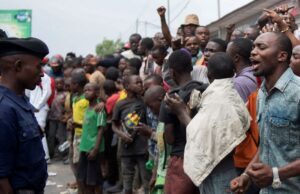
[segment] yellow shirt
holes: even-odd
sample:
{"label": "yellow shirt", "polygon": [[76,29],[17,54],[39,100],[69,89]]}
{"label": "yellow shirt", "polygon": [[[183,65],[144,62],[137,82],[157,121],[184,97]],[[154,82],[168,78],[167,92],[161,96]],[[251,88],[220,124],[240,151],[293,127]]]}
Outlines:
{"label": "yellow shirt", "polygon": [[[82,125],[84,120],[84,116],[85,112],[89,105],[89,101],[85,99],[83,95],[79,96],[74,96],[73,99],[73,122]],[[75,135],[77,136],[81,136],[82,134],[82,128],[75,128]]]}
{"label": "yellow shirt", "polygon": [[125,99],[127,96],[127,91],[124,89],[119,92],[120,95],[118,100],[116,101],[119,101]]}

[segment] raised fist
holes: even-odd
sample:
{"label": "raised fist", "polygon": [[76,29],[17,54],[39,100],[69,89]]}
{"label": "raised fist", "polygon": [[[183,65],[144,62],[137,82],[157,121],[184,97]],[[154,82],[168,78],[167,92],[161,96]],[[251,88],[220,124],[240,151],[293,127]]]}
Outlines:
{"label": "raised fist", "polygon": [[164,6],[162,6],[158,8],[157,11],[159,15],[160,17],[161,15],[161,17],[165,15],[166,9]]}

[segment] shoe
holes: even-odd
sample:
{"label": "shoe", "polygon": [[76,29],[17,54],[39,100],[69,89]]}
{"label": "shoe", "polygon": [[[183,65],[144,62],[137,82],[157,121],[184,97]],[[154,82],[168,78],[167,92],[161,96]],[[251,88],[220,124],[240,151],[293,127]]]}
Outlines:
{"label": "shoe", "polygon": [[123,185],[119,183],[115,185],[116,186],[111,187],[106,190],[107,193],[118,193],[122,191],[123,189]]}

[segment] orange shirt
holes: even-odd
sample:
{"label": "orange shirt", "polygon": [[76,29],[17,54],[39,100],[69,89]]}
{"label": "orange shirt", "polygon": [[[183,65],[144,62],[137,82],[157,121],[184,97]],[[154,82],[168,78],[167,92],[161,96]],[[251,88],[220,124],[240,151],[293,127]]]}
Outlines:
{"label": "orange shirt", "polygon": [[255,155],[258,149],[259,139],[259,131],[258,126],[256,120],[256,102],[258,91],[254,91],[248,98],[247,108],[248,108],[250,114],[252,119],[251,121],[250,128],[247,132],[247,136],[245,140],[240,144],[236,147],[234,155],[234,161],[235,167],[240,168],[246,168]]}

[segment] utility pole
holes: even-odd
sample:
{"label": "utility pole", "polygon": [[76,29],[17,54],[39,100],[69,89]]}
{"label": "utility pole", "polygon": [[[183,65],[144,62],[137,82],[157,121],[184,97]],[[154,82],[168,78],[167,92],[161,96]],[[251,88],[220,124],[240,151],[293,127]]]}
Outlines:
{"label": "utility pole", "polygon": [[139,21],[139,19],[137,17],[136,24],[136,33],[138,33]]}
{"label": "utility pole", "polygon": [[146,21],[144,22],[145,28],[145,37],[147,37],[147,28],[148,22]]}
{"label": "utility pole", "polygon": [[[217,5],[218,15],[218,19],[222,18],[221,17],[221,11],[220,4],[220,0],[217,0]],[[219,27],[218,33],[218,37],[221,38],[221,28]]]}
{"label": "utility pole", "polygon": [[221,11],[220,4],[220,0],[217,0],[218,16],[218,19],[222,18],[221,17]]}

